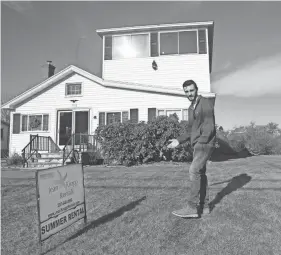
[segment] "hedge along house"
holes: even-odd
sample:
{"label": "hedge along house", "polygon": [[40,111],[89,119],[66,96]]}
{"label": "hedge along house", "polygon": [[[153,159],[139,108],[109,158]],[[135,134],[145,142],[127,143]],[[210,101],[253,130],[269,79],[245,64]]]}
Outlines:
{"label": "hedge along house", "polygon": [[20,153],[30,143],[31,135],[37,135],[48,138],[57,150],[62,150],[68,142],[71,134],[80,134],[93,135],[97,126],[130,120],[135,122],[152,120],[156,116],[177,113],[180,120],[187,120],[187,110],[190,104],[182,89],[182,83],[188,79],[192,79],[198,84],[199,94],[215,99],[215,94],[211,92],[210,75],[212,68],[213,37],[214,23],[209,22],[184,23],[104,29],[97,30],[97,34],[102,38],[103,50],[102,76],[101,78],[72,65],[55,74],[55,67],[49,62],[47,67],[48,78],[42,82],[1,106],[6,109],[12,109],[11,115],[10,142],[10,153],[16,152]]}

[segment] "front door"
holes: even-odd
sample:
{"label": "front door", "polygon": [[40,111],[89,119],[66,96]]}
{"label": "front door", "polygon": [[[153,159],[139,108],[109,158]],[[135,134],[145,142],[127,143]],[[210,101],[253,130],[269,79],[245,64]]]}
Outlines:
{"label": "front door", "polygon": [[88,134],[88,127],[89,121],[88,123],[89,116],[89,112],[87,111],[76,111],[74,112],[75,124],[75,134],[77,134],[75,137],[75,145],[79,145],[80,143],[84,144],[88,142],[88,136],[79,135],[82,134]]}
{"label": "front door", "polygon": [[58,133],[58,145],[61,146],[65,145],[69,139],[72,133],[72,111],[61,111],[57,114],[59,114],[58,119],[58,125],[59,128]]}
{"label": "front door", "polygon": [[[89,111],[59,111],[58,114],[58,146],[62,146],[66,145],[67,142],[73,133],[78,134],[82,133],[83,134],[88,134],[89,128]],[[74,144],[77,144],[76,140]]]}

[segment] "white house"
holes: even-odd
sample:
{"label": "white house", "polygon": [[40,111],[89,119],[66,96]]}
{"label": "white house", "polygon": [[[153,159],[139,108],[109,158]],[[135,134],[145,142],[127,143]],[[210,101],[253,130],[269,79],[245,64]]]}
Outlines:
{"label": "white house", "polygon": [[94,134],[97,125],[104,125],[114,122],[122,122],[129,119],[134,122],[147,121],[158,115],[177,113],[180,120],[186,120],[189,103],[182,90],[182,83],[188,79],[193,79],[198,85],[200,95],[215,98],[215,94],[211,92],[210,75],[212,68],[213,36],[214,22],[205,22],[183,23],[128,27],[97,30],[97,34],[101,37],[103,45],[102,77],[98,77],[77,67],[72,65],[57,73],[54,73],[54,66],[49,62],[48,67],[48,78],[41,83],[26,91],[3,105],[3,109],[11,109],[10,136],[10,153],[16,152],[20,153],[30,140],[30,134],[49,137],[62,149],[72,133]]}

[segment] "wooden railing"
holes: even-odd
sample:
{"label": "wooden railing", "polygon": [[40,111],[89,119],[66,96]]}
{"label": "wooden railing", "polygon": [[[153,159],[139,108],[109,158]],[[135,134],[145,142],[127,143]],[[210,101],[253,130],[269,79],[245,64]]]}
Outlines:
{"label": "wooden railing", "polygon": [[36,155],[36,158],[38,158],[38,152],[40,151],[44,151],[51,152],[51,153],[60,151],[60,149],[59,147],[53,140],[50,136],[39,136],[38,134],[36,135],[30,135],[30,142],[23,148],[22,153],[23,162],[23,166],[24,168],[26,164],[28,167],[28,159],[29,159],[34,155]]}
{"label": "wooden railing", "polygon": [[71,157],[74,161],[76,163],[77,163],[79,154],[81,155],[82,152],[95,152],[100,150],[100,147],[98,143],[95,135],[92,135],[80,133],[75,133],[77,134],[72,134],[69,138],[66,144],[63,149],[63,166],[67,159]]}

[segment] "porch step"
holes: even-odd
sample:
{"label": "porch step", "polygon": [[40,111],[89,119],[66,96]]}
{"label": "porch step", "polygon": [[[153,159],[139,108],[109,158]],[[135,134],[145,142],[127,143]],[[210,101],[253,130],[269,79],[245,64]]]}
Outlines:
{"label": "porch step", "polygon": [[38,158],[36,161],[39,163],[43,163],[46,162],[44,163],[53,162],[56,163],[54,162],[62,163],[63,159],[63,157],[48,157],[44,158]]}
{"label": "porch step", "polygon": [[47,153],[43,152],[45,153],[40,153],[41,157],[41,159],[46,158],[54,158],[52,159],[57,158],[63,158],[63,152],[51,153]]}

